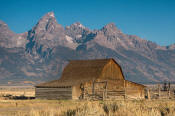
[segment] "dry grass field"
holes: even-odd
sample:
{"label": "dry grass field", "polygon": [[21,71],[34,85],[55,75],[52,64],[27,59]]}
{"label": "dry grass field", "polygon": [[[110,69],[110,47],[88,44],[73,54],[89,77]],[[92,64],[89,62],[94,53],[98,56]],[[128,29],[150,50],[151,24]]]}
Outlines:
{"label": "dry grass field", "polygon": [[3,99],[7,97],[2,97],[5,96],[9,95],[16,96],[34,96],[35,90],[33,87],[7,87],[1,86],[0,89],[0,116],[175,116],[175,100],[173,99],[167,99],[145,100],[125,100],[103,101],[99,101],[73,100],[41,100],[37,99],[31,100],[19,100]]}
{"label": "dry grass field", "polygon": [[101,101],[81,101],[65,100],[67,101],[59,100],[0,100],[0,116],[175,116],[175,101],[173,100],[131,100]]}

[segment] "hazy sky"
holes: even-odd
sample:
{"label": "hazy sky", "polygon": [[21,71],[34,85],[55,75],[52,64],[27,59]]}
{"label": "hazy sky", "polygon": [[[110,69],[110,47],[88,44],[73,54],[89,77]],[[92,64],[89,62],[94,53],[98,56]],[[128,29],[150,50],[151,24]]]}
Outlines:
{"label": "hazy sky", "polygon": [[128,34],[136,35],[144,39],[150,40],[159,44],[160,45],[167,45],[175,43],[175,0],[0,0],[0,20],[1,20],[8,24],[11,30],[17,33],[21,33],[27,31],[33,27],[42,16],[48,12],[53,11],[59,24],[64,26],[69,25],[75,22],[80,22],[84,25],[91,29],[99,29],[103,27],[106,23],[114,22],[119,29],[125,33]]}

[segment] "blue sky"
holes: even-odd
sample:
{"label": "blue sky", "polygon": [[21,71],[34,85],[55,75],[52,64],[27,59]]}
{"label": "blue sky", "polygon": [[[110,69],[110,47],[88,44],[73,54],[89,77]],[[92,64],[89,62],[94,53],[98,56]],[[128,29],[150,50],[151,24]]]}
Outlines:
{"label": "blue sky", "polygon": [[175,43],[175,0],[0,0],[0,20],[2,20],[9,25],[9,28],[13,31],[17,33],[21,33],[27,31],[33,27],[42,16],[48,12],[53,11],[59,24],[64,26],[69,25],[75,22],[80,22],[84,25],[91,29],[99,29],[103,27],[106,23],[114,22],[119,29],[125,33],[128,34],[136,35],[144,39],[153,41],[160,45],[169,45]]}

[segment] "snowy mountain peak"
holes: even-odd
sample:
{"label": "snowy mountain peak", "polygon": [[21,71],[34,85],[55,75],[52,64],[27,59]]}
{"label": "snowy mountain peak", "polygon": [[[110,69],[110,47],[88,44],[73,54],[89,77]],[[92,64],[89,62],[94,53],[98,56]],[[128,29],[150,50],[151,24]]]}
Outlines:
{"label": "snowy mountain peak", "polygon": [[50,12],[46,14],[40,19],[39,23],[40,22],[42,21],[43,23],[44,21],[47,22],[52,20],[52,21],[56,22],[56,19],[53,12]]}
{"label": "snowy mountain peak", "polygon": [[86,27],[79,22],[76,22],[71,25],[66,27],[67,28],[77,28],[86,29]]}
{"label": "snowy mountain peak", "polygon": [[50,12],[46,14],[49,15],[51,17],[55,17],[54,12]]}
{"label": "snowy mountain peak", "polygon": [[86,27],[79,22],[77,22],[72,25],[79,27],[80,28],[84,28]]}
{"label": "snowy mountain peak", "polygon": [[118,29],[117,28],[114,23],[110,23],[106,25],[101,29],[100,28],[100,32],[103,32],[105,36],[116,36],[120,34],[122,34],[122,32]]}
{"label": "snowy mountain peak", "polygon": [[168,49],[173,50],[175,49],[175,44],[173,44],[167,47]]}
{"label": "snowy mountain peak", "polygon": [[51,33],[58,29],[62,28],[62,26],[58,24],[55,17],[53,12],[50,12],[46,14],[41,18],[33,29],[34,30],[36,30],[36,32],[46,32],[47,31]]}
{"label": "snowy mountain peak", "polygon": [[7,30],[8,26],[8,25],[2,21],[0,19],[0,28],[3,29],[1,28],[6,28]]}
{"label": "snowy mountain peak", "polygon": [[45,14],[42,18],[55,18],[55,16],[54,12],[49,12]]}
{"label": "snowy mountain peak", "polygon": [[118,29],[117,29],[116,25],[114,23],[110,23],[106,25],[102,28],[102,30],[115,31],[122,32]]}
{"label": "snowy mountain peak", "polygon": [[103,27],[110,28],[115,28],[116,27],[114,23],[110,23],[106,25]]}

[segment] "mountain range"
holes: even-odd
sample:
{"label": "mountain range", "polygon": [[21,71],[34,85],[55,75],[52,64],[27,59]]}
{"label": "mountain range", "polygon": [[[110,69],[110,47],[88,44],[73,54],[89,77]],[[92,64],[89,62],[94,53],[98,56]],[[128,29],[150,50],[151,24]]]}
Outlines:
{"label": "mountain range", "polygon": [[125,34],[116,27],[114,23],[110,23],[101,28],[102,29],[91,30],[81,24],[82,23],[77,22],[69,26],[63,27],[62,25],[58,24],[53,12],[49,12],[41,18],[35,26],[30,30],[26,32],[19,34],[14,33],[9,29],[7,24],[0,20],[0,84],[34,84],[50,80],[58,79],[60,76],[62,71],[65,66],[70,60],[79,59],[92,59],[109,58],[113,58],[121,65],[126,79],[136,82],[143,83],[150,83],[168,81],[175,82],[175,44],[167,46],[161,46],[153,42],[145,40],[135,35],[131,35]]}

